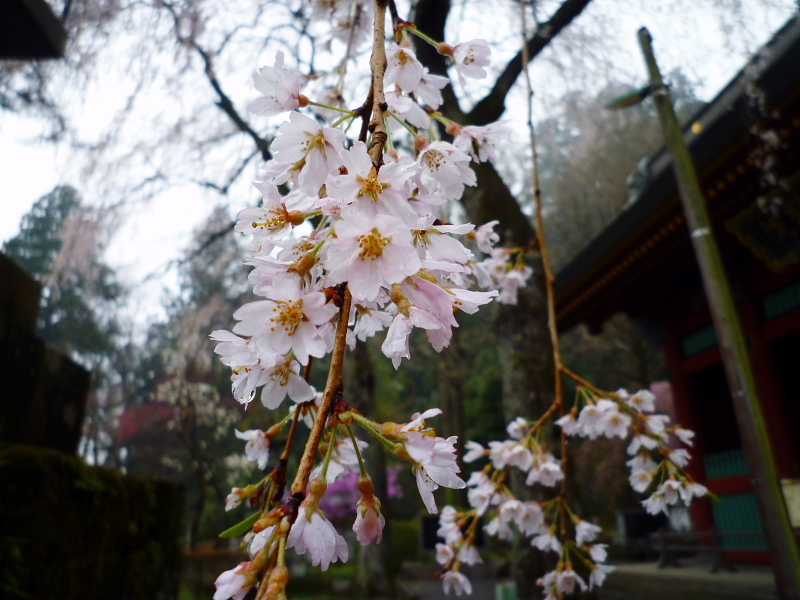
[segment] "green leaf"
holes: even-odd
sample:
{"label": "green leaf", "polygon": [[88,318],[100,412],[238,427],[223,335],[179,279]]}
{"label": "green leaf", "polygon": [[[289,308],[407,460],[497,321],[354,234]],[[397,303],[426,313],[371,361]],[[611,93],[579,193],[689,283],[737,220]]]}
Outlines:
{"label": "green leaf", "polygon": [[646,86],[646,87],[635,89],[613,98],[605,105],[605,108],[610,109],[620,109],[640,103],[651,93],[651,86]]}
{"label": "green leaf", "polygon": [[257,512],[252,515],[243,521],[223,532],[218,536],[221,538],[228,538],[241,536],[248,532],[256,521],[261,517],[261,512]]}

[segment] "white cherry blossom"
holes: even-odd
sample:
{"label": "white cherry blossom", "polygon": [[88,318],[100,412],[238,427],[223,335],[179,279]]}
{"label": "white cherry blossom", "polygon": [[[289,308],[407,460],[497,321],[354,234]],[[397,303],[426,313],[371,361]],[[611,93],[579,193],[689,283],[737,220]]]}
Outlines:
{"label": "white cherry blossom", "polygon": [[332,283],[347,281],[355,302],[373,301],[378,297],[382,286],[388,286],[416,273],[420,267],[420,262],[407,226],[394,217],[382,214],[372,217],[354,210],[335,225],[336,239],[325,245],[323,261],[328,270],[328,277]]}
{"label": "white cherry blossom", "polygon": [[[626,403],[640,412],[653,412],[655,409],[655,396],[650,390],[639,390],[639,391],[625,399]],[[621,390],[619,391],[623,392],[626,390]],[[625,395],[627,396],[627,391]]]}
{"label": "white cherry blossom", "polygon": [[498,122],[485,126],[467,126],[459,129],[453,141],[454,146],[460,150],[469,154],[475,162],[499,161],[495,148],[502,142],[508,142],[512,131],[504,124]]}
{"label": "white cherry blossom", "polygon": [[490,49],[487,42],[482,39],[476,39],[454,46],[452,57],[454,62],[454,66],[460,82],[462,86],[466,86],[465,77],[476,79],[483,79],[488,75],[484,68],[490,64]]}
{"label": "white cherry blossom", "polygon": [[437,543],[435,547],[436,555],[436,560],[439,565],[445,566],[452,560],[454,556],[454,552],[452,548],[449,544],[445,544]]}
{"label": "white cherry blossom", "polygon": [[309,356],[322,357],[326,351],[325,343],[318,333],[317,326],[330,321],[337,312],[337,307],[327,303],[325,295],[320,292],[305,293],[301,290],[299,278],[292,275],[275,276],[274,285],[269,288],[269,300],[251,302],[238,309],[234,314],[234,318],[240,321],[234,328],[234,332],[253,336],[253,342],[259,352],[266,356],[283,355],[291,351],[299,362],[304,365],[308,363]]}
{"label": "white cherry blossom", "polygon": [[431,119],[427,112],[422,108],[411,98],[399,92],[386,92],[385,98],[391,112],[415,127],[422,129],[428,129],[431,123]]}
{"label": "white cherry blossom", "polygon": [[606,562],[607,558],[607,544],[593,544],[589,549],[591,559],[596,563]]}
{"label": "white cherry blossom", "polygon": [[588,586],[580,576],[573,569],[564,569],[558,573],[556,588],[560,592],[566,594],[573,594],[576,584],[580,587],[581,591],[586,591]]}
{"label": "white cherry blossom", "polygon": [[458,560],[463,563],[469,565],[480,564],[484,563],[474,543],[465,542],[461,547],[458,553]]}
{"label": "white cherry blossom", "polygon": [[[439,518],[439,527],[437,531],[437,536],[444,538],[448,545],[460,542],[462,538],[461,530],[457,522],[458,513],[454,507],[448,505],[443,508]],[[438,559],[438,544],[437,546],[437,561]]]}
{"label": "white cherry blossom", "polygon": [[451,589],[457,595],[467,594],[468,595],[472,593],[472,587],[468,578],[458,571],[450,570],[445,573],[442,578],[445,594],[449,594]]}
{"label": "white cherry blossom", "polygon": [[340,153],[342,168],[340,174],[330,177],[326,186],[328,195],[337,198],[344,204],[357,203],[353,211],[344,215],[344,219],[356,212],[370,216],[377,214],[391,215],[412,224],[417,216],[408,203],[408,185],[410,174],[409,162],[387,162],[378,171],[374,166],[364,143],[359,141],[354,143],[350,149]]}
{"label": "white cherry blossom", "polygon": [[242,569],[243,565],[247,565],[247,563],[243,563],[237,567],[224,572],[218,576],[215,582],[216,590],[212,600],[227,600],[231,598],[235,600],[242,600],[253,586],[254,582]]}
{"label": "white cherry blossom", "polygon": [[485,448],[480,444],[473,441],[469,441],[464,445],[467,450],[463,457],[464,462],[469,463],[484,457],[487,453]]}
{"label": "white cherry blossom", "polygon": [[245,447],[245,451],[248,461],[257,462],[260,469],[264,469],[268,461],[268,455],[270,444],[270,439],[264,431],[256,429],[242,432],[235,430],[235,434],[238,439],[247,440]]}
{"label": "white cherry blossom", "polygon": [[215,346],[215,353],[219,354],[223,364],[231,367],[233,380],[232,391],[234,398],[239,402],[246,405],[254,398],[256,389],[262,381],[263,371],[258,356],[249,339],[245,339],[225,330],[216,330],[211,333],[211,339],[221,342]]}
{"label": "white cherry blossom", "polygon": [[254,238],[250,246],[251,251],[260,252],[267,242],[271,250],[273,242],[280,240],[287,236],[291,230],[292,226],[301,223],[305,218],[302,212],[311,208],[313,204],[311,198],[299,190],[290,194],[284,198],[280,194],[275,184],[268,181],[255,181],[254,186],[263,194],[264,202],[262,207],[252,207],[244,209],[237,214],[236,232],[253,234]]}
{"label": "white cherry blossom", "polygon": [[556,536],[554,536],[550,530],[543,526],[541,526],[539,530],[541,533],[533,538],[531,544],[539,549],[543,551],[551,551],[560,554],[562,550],[562,547],[561,543]]}
{"label": "white cherry blossom", "polygon": [[264,384],[261,394],[261,400],[264,406],[269,409],[277,409],[287,395],[296,403],[309,401],[314,397],[315,391],[311,385],[300,375],[300,364],[289,356],[276,356],[274,365],[263,369],[262,383]]}
{"label": "white cherry blossom", "polygon": [[377,544],[381,542],[383,529],[385,525],[385,518],[380,512],[380,504],[377,500],[373,498],[374,502],[366,502],[362,496],[356,506],[356,518],[353,529],[359,542],[364,546],[369,545],[374,539]]}
{"label": "white cherry blossom", "polygon": [[579,545],[586,544],[594,540],[601,530],[602,529],[598,526],[582,520],[576,524],[576,541]]}
{"label": "white cherry blossom", "polygon": [[284,123],[279,127],[279,134],[273,142],[272,149],[278,165],[274,165],[273,171],[283,165],[285,173],[277,174],[276,183],[283,183],[291,176],[296,177],[301,188],[308,194],[317,195],[327,176],[337,174],[341,163],[338,152],[343,149],[345,134],[340,130],[327,127],[321,128],[315,120],[293,110],[290,114],[290,121]]}
{"label": "white cherry blossom", "polygon": [[249,106],[250,112],[261,116],[273,116],[285,111],[295,110],[300,107],[300,90],[307,80],[305,76],[297,70],[284,67],[284,53],[280,50],[276,55],[274,67],[263,67],[253,72],[252,78],[254,86],[263,96],[252,102]]}
{"label": "white cherry blossom", "polygon": [[493,220],[478,227],[475,231],[475,241],[481,251],[487,254],[491,254],[493,250],[494,245],[500,241],[500,236],[494,231],[494,227],[500,222],[496,220]]}
{"label": "white cherry blossom", "polygon": [[431,74],[425,68],[423,74],[420,80],[420,84],[415,92],[415,97],[436,111],[443,102],[441,90],[450,82],[447,77]]}
{"label": "white cherry blossom", "polygon": [[448,198],[457,198],[462,195],[465,185],[474,186],[477,182],[476,176],[473,170],[469,167],[470,157],[466,154],[449,143],[441,141],[435,141],[423,149],[418,156],[417,165],[421,185],[430,192],[440,192]]}
{"label": "white cherry blossom", "polygon": [[632,471],[629,479],[632,489],[637,492],[642,493],[649,487],[653,479],[651,471],[639,469]]}
{"label": "white cherry blossom", "polygon": [[391,85],[395,84],[406,92],[411,93],[415,92],[419,86],[423,73],[423,66],[416,57],[413,51],[409,48],[393,43],[386,49],[386,58],[387,64],[384,81],[386,85]]}
{"label": "white cherry blossom", "polygon": [[456,475],[460,470],[456,461],[455,448],[456,436],[452,436],[447,439],[427,436],[418,431],[409,431],[404,434],[407,438],[403,443],[404,448],[413,461],[413,470],[420,494],[426,507],[431,514],[436,514],[438,509],[433,498],[433,493],[440,485],[454,489],[463,489],[467,484]]}
{"label": "white cherry blossom", "polygon": [[537,456],[532,467],[528,473],[526,480],[526,485],[533,485],[535,482],[548,487],[554,486],[563,479],[564,475],[560,465],[552,455],[548,454],[543,454],[545,455]]}
{"label": "white cherry blossom", "polygon": [[601,586],[603,583],[607,574],[614,571],[617,567],[603,564],[595,564],[590,567],[591,569],[589,584],[590,589],[595,586]]}
{"label": "white cherry blossom", "polygon": [[689,446],[693,446],[693,439],[696,432],[676,426],[674,429],[674,434],[680,441]]}
{"label": "white cherry blossom", "polygon": [[349,551],[346,541],[336,531],[333,525],[322,514],[319,510],[313,510],[309,516],[306,506],[301,505],[298,511],[297,518],[291,529],[285,547],[290,548],[294,547],[298,554],[310,553],[313,566],[319,566],[325,572],[331,563],[339,560],[346,562],[349,555]]}

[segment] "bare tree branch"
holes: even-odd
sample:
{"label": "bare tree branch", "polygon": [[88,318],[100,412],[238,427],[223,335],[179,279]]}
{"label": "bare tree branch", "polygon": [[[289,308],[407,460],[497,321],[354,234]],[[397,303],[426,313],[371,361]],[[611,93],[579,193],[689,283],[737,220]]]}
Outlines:
{"label": "bare tree branch", "polygon": [[[467,116],[467,120],[470,124],[483,125],[493,122],[500,118],[505,109],[505,99],[510,89],[522,71],[523,61],[523,54],[521,50],[507,65],[505,69],[496,81],[490,93],[475,105],[472,111]],[[563,28],[570,24],[592,0],[565,0],[549,21],[539,26],[534,35],[527,41],[527,49],[529,61],[534,59]]]}
{"label": "bare tree branch", "polygon": [[[476,104],[471,112],[466,114],[461,111],[451,85],[443,91],[445,113],[447,117],[463,124],[484,125],[498,120],[505,109],[505,98],[522,70],[523,57],[521,50],[507,65],[488,94]],[[534,59],[562,29],[571,23],[592,0],[565,0],[549,20],[538,27],[536,33],[528,40],[527,49],[530,60]],[[414,20],[420,31],[437,40],[443,40],[447,18],[450,8],[450,0],[421,0],[417,3]],[[446,75],[448,65],[446,59],[428,44],[418,44],[415,49],[420,60],[434,73]]]}
{"label": "bare tree branch", "polygon": [[251,127],[241,116],[231,100],[223,90],[215,74],[211,55],[197,43],[193,36],[188,38],[180,33],[179,17],[173,5],[165,2],[163,6],[169,11],[174,21],[177,40],[182,44],[195,50],[204,62],[204,71],[209,81],[219,98],[215,103],[233,122],[239,130],[251,137],[265,161],[272,158],[269,148],[270,141],[263,138],[256,132]]}

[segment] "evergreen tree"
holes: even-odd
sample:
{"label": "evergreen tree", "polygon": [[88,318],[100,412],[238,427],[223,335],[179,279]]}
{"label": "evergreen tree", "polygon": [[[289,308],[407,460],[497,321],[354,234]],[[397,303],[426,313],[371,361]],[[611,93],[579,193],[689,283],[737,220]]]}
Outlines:
{"label": "evergreen tree", "polygon": [[77,191],[70,186],[58,186],[34,203],[30,212],[23,217],[19,233],[3,245],[1,250],[42,284],[38,329],[39,336],[52,347],[69,356],[92,372],[92,383],[86,408],[80,452],[91,463],[100,464],[108,461],[113,431],[122,408],[123,386],[118,375],[120,355],[118,341],[119,330],[115,310],[123,292],[112,269],[102,262],[103,241],[107,232],[105,214],[102,210],[84,207]]}
{"label": "evergreen tree", "polygon": [[119,328],[113,313],[113,308],[122,295],[122,289],[115,279],[113,270],[102,262],[100,254],[103,248],[101,237],[105,232],[102,212],[82,206],[78,192],[70,186],[58,186],[34,203],[30,212],[23,217],[19,233],[3,245],[2,251],[26,270],[43,285],[39,319],[39,335],[49,344],[90,369],[95,369],[115,354]]}

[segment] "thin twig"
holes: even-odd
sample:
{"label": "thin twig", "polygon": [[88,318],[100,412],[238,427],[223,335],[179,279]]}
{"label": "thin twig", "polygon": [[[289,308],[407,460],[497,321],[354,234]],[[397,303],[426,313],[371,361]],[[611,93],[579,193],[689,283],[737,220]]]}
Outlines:
{"label": "thin twig", "polygon": [[575,380],[576,382],[590,390],[599,396],[605,396],[606,394],[601,390],[566,367],[561,364],[561,369],[562,373]]}
{"label": "thin twig", "polygon": [[[541,192],[535,129],[533,119],[533,90],[529,70],[529,47],[527,36],[525,3],[521,3],[521,23],[523,44],[522,49],[522,62],[528,98],[528,125],[532,158],[532,180],[535,202],[536,226],[543,267],[545,271],[548,317],[548,326],[550,333],[554,362],[555,388],[555,399],[548,416],[557,408],[562,417],[565,411],[563,400],[562,366],[555,310],[554,285],[555,277],[552,271],[544,227],[542,211],[542,196]],[[562,542],[566,540],[567,528],[566,504],[568,472],[567,435],[561,430],[561,465],[564,476],[560,492],[561,506],[561,519],[560,525]]]}

